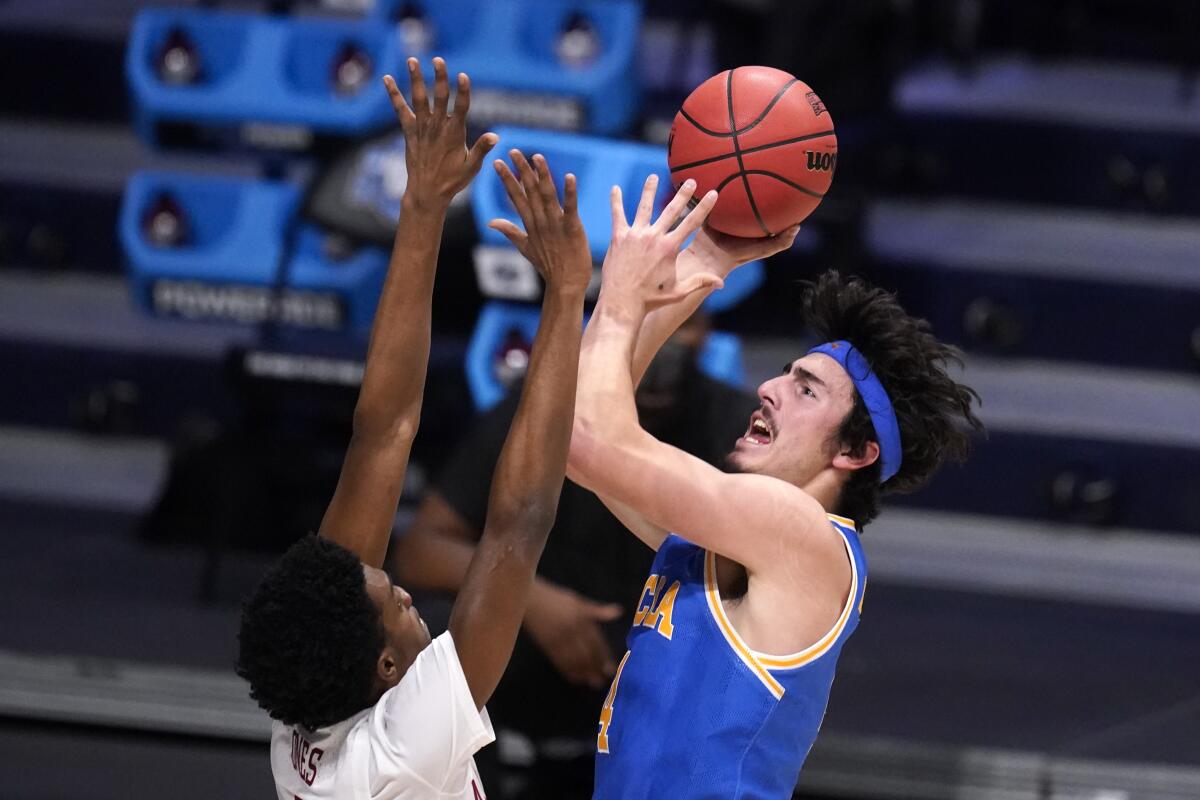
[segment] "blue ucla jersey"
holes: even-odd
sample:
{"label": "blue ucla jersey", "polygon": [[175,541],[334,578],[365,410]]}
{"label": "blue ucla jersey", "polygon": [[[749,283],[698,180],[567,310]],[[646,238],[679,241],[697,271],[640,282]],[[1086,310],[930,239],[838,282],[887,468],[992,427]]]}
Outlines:
{"label": "blue ucla jersey", "polygon": [[866,561],[852,521],[830,515],[831,524],[844,539],[852,567],[852,582],[846,607],[829,633],[804,651],[786,656],[770,656],[750,650],[732,626],[723,609],[716,579],[716,556],[672,533],[657,552],[627,640],[629,649],[618,668],[601,712],[598,736],[594,800],[638,798],[791,798],[800,770],[822,723],[840,649],[857,625],[866,579]]}

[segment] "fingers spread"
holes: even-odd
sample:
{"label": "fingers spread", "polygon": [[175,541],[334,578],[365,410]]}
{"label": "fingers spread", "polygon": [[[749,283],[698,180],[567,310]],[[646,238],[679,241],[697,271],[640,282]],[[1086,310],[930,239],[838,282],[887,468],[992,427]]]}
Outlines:
{"label": "fingers spread", "polygon": [[407,128],[415,118],[412,111],[391,75],[385,75],[383,81],[391,102],[403,128]]}
{"label": "fingers spread", "polygon": [[564,189],[563,210],[566,215],[577,215],[578,210],[577,193],[577,182],[574,174],[568,173],[564,179]]}
{"label": "fingers spread", "polygon": [[465,122],[470,105],[471,93],[471,86],[469,77],[464,73],[459,72],[457,76],[457,91],[454,104],[454,116],[465,124]]}
{"label": "fingers spread", "polygon": [[645,181],[633,225],[648,225],[652,216],[654,203],[658,185],[658,176],[652,173]]}
{"label": "fingers spread", "polygon": [[433,63],[435,76],[434,99],[434,114],[440,117],[446,116],[448,107],[449,93],[448,77],[444,59],[435,56]]}
{"label": "fingers spread", "polygon": [[545,217],[545,212],[540,197],[538,184],[539,180],[536,173],[523,154],[517,149],[510,151],[510,156],[516,167],[527,201],[527,205],[535,221],[542,221]]}
{"label": "fingers spread", "polygon": [[665,232],[669,230],[684,213],[693,195],[696,185],[694,180],[688,179],[680,187],[671,201],[659,216],[653,227],[657,230]]}
{"label": "fingers spread", "polygon": [[540,154],[535,154],[533,161],[539,179],[538,183],[539,193],[545,210],[547,214],[560,211],[556,189],[545,157]]}
{"label": "fingers spread", "polygon": [[622,193],[621,189],[619,185],[614,185],[610,193],[610,200],[612,220],[612,234],[615,235],[628,229],[628,223],[625,216]]}
{"label": "fingers spread", "polygon": [[410,95],[412,99],[412,109],[417,116],[429,111],[427,90],[418,60],[410,57],[407,62],[411,86]]}
{"label": "fingers spread", "polygon": [[701,227],[718,200],[718,192],[711,189],[687,215],[671,235],[675,243],[680,244],[689,236]]}
{"label": "fingers spread", "polygon": [[507,164],[503,160],[498,159],[493,162],[496,171],[500,178],[511,201],[524,222],[529,226],[530,212],[528,201],[523,187]]}

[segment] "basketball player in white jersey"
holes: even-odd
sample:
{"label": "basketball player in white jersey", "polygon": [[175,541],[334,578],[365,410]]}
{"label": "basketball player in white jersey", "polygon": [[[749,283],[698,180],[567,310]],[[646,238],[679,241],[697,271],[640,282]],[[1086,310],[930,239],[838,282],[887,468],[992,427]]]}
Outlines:
{"label": "basketball player in white jersey", "polygon": [[484,707],[508,662],[524,613],[538,561],[556,512],[570,437],[585,290],[593,271],[589,249],[577,212],[574,177],[567,175],[561,207],[544,159],[536,156],[532,166],[514,150],[520,181],[499,161],[496,166],[525,225],[525,232],[505,220],[493,222],[536,264],[546,283],[542,317],[520,403],[494,474],[484,532],[453,610],[448,632],[433,640],[407,594],[381,570],[420,410],[429,349],[431,296],[442,226],[450,199],[468,184],[498,137],[486,133],[468,150],[464,139],[470,82],[460,73],[454,111],[448,114],[449,87],[444,62],[436,58],[432,108],[415,59],[409,61],[413,106],[406,104],[390,77],[384,78],[405,134],[408,177],[391,263],[376,315],[350,443],[338,484],[317,536],[305,537],[282,556],[244,607],[237,671],[250,682],[251,694],[274,718],[270,763],[280,799],[382,798],[478,800],[485,797],[472,755],[495,738]]}

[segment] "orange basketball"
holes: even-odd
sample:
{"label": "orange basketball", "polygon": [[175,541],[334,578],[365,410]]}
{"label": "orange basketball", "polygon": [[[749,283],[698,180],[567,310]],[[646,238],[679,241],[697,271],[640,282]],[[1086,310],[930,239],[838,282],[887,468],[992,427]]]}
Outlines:
{"label": "orange basketball", "polygon": [[734,236],[757,238],[776,234],[806,218],[816,208],[831,185],[837,157],[837,143],[833,122],[819,97],[804,83],[782,70],[753,65],[725,71],[705,81],[687,98],[674,121],[667,149],[672,181],[676,187],[689,178],[697,181],[697,197],[714,188],[721,194],[707,222],[714,229]]}

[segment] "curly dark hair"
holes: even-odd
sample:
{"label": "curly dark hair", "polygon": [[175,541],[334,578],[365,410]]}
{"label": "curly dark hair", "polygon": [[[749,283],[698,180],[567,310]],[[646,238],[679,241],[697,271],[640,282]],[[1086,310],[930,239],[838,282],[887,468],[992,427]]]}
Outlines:
{"label": "curly dark hair", "polygon": [[251,696],[275,719],[310,730],[334,724],[371,705],[373,701],[375,664],[386,641],[379,612],[367,592],[360,560],[348,550],[322,537],[310,534],[293,544],[268,572],[243,607],[236,672],[250,683]]}
{"label": "curly dark hair", "polygon": [[[889,395],[899,426],[902,445],[902,466],[896,474],[880,485],[881,461],[856,471],[844,486],[835,512],[854,519],[860,527],[878,516],[882,495],[911,492],[923,486],[945,460],[962,461],[970,451],[972,432],[983,428],[972,407],[980,401],[976,391],[955,381],[946,371],[951,363],[962,366],[961,350],[936,340],[927,321],[906,314],[894,295],[856,278],[844,279],[832,269],[805,285],[802,307],[805,323],[821,341],[844,340],[853,344],[865,357]],[[856,391],[853,407],[833,437],[856,457],[877,436],[865,405]]]}

